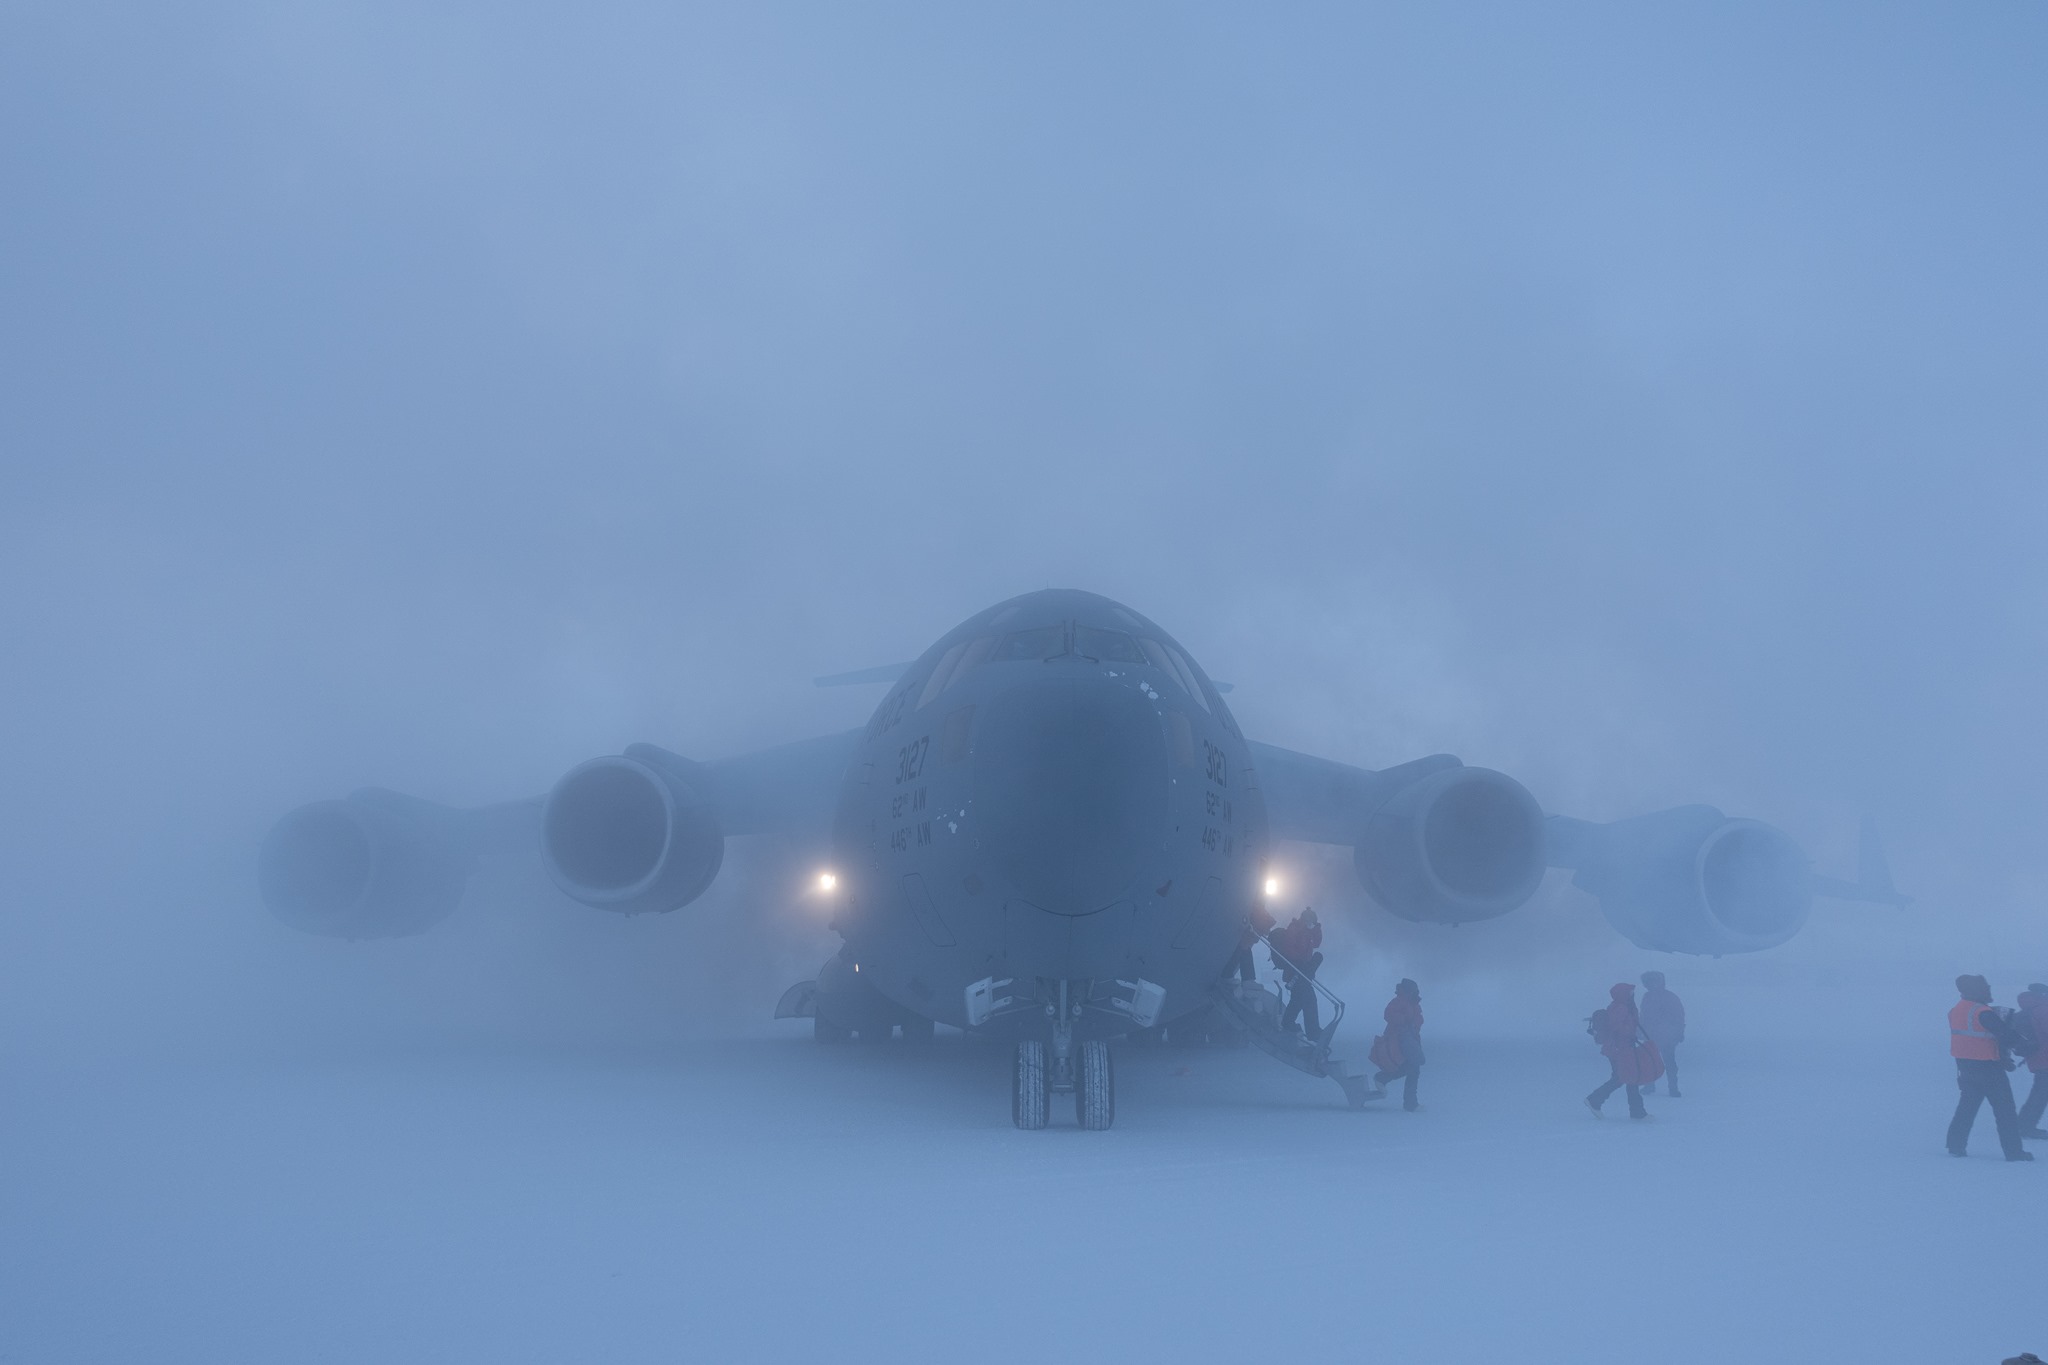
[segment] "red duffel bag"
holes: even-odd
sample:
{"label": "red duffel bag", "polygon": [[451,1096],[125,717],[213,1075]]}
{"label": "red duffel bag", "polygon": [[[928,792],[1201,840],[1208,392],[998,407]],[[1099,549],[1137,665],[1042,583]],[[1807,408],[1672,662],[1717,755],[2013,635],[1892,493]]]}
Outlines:
{"label": "red duffel bag", "polygon": [[1625,1084],[1649,1086],[1664,1075],[1664,1064],[1659,1050],[1654,1042],[1640,1038],[1631,1050],[1614,1059],[1616,1075]]}
{"label": "red duffel bag", "polygon": [[1389,1034],[1383,1033],[1374,1039],[1369,1051],[1368,1060],[1382,1072],[1393,1073],[1401,1072],[1404,1067],[1398,1042]]}

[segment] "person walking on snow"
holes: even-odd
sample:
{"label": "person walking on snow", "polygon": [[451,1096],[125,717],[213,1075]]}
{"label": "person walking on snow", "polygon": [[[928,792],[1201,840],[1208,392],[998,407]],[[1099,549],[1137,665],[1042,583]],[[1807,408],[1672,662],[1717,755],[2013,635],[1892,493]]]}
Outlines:
{"label": "person walking on snow", "polygon": [[1664,973],[1650,970],[1640,977],[1646,991],[1639,1007],[1643,1033],[1657,1046],[1664,1069],[1665,1094],[1673,1098],[1680,1097],[1675,1056],[1676,1047],[1685,1038],[1685,1011],[1681,999],[1667,988]]}
{"label": "person walking on snow", "polygon": [[1418,984],[1410,978],[1397,983],[1394,996],[1382,1014],[1388,1028],[1373,1044],[1370,1059],[1379,1069],[1374,1079],[1375,1090],[1382,1094],[1390,1081],[1404,1077],[1403,1108],[1410,1113],[1418,1109],[1417,1092],[1419,1072],[1425,1059],[1419,1037],[1423,1021]]}
{"label": "person walking on snow", "polygon": [[1312,979],[1321,961],[1322,929],[1311,906],[1276,934],[1273,940],[1283,960],[1279,965],[1289,994],[1281,1019],[1282,1030],[1292,1029],[1297,1018],[1303,1019],[1310,1040],[1318,1038],[1321,1032],[1319,1008]]}
{"label": "person walking on snow", "polygon": [[1984,976],[1967,974],[1955,979],[1960,998],[1948,1013],[1952,1056],[1956,1062],[1959,1098],[1947,1135],[1947,1150],[1954,1158],[1967,1156],[1967,1141],[1979,1108],[1988,1100],[2006,1161],[2033,1161],[2033,1156],[2023,1148],[2008,1073],[2012,1065],[2006,1054],[2009,1032],[2001,1012],[1991,1007],[1992,993]]}
{"label": "person walking on snow", "polygon": [[2048,1140],[2048,1132],[2040,1127],[2044,1113],[2048,1113],[2048,985],[2036,982],[2018,997],[2018,1003],[2031,1024],[2036,1046],[2024,1059],[2033,1078],[2028,1096],[2018,1111],[2018,1124],[2023,1139]]}
{"label": "person walking on snow", "polygon": [[1615,1090],[1625,1087],[1630,1119],[1643,1121],[1650,1117],[1643,1103],[1641,1085],[1653,1081],[1659,1072],[1647,1068],[1643,1049],[1638,1045],[1642,1038],[1639,1013],[1633,998],[1634,984],[1620,982],[1611,988],[1609,1005],[1589,1019],[1589,1029],[1610,1064],[1610,1078],[1586,1097],[1585,1102],[1596,1118],[1603,1117],[1602,1107]]}

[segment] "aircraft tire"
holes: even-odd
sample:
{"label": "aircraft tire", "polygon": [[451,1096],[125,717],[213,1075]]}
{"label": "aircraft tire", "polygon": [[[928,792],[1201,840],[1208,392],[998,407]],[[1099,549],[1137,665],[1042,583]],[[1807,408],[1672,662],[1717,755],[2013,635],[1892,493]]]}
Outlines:
{"label": "aircraft tire", "polygon": [[815,1017],[813,1035],[815,1041],[821,1044],[842,1044],[850,1041],[852,1034],[851,1030],[820,1017]]}
{"label": "aircraft tire", "polygon": [[1046,1045],[1038,1040],[1016,1043],[1013,1071],[1013,1123],[1021,1130],[1040,1130],[1048,1125],[1050,1113],[1050,1096],[1048,1088]]}
{"label": "aircraft tire", "polygon": [[1114,1070],[1108,1042],[1101,1040],[1089,1040],[1080,1043],[1075,1091],[1078,1123],[1084,1130],[1097,1131],[1107,1130],[1113,1125],[1115,1113]]}

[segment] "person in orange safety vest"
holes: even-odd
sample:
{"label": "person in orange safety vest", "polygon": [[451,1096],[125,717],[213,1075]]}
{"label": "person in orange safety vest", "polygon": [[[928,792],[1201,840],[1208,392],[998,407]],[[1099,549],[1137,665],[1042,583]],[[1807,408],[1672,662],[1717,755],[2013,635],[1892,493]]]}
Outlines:
{"label": "person in orange safety vest", "polygon": [[2002,1014],[1991,1005],[1992,993],[1984,976],[1966,974],[1955,979],[1960,999],[1949,1011],[1951,1055],[1957,1065],[1958,1102],[1947,1135],[1947,1150],[1952,1157],[1967,1156],[1967,1141],[1979,1108],[1988,1100],[2006,1161],[2030,1161],[2034,1158],[2022,1145],[2018,1117],[2008,1073],[2012,1064],[2006,1056],[2008,1030]]}

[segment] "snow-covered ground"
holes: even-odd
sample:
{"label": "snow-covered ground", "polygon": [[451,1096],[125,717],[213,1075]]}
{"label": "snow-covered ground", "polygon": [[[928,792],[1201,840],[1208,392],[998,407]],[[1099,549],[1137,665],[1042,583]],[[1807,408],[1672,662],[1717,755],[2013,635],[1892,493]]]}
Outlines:
{"label": "snow-covered ground", "polygon": [[1475,1362],[1987,1362],[2048,1343],[2041,1235],[2048,1167],[2003,1164],[1984,1117],[1967,1163],[1942,1155],[1950,1070],[1936,1049],[1702,1042],[1686,1050],[1687,1097],[1655,1100],[1652,1123],[1590,1119],[1579,1099],[1603,1072],[1584,1039],[1433,1038],[1421,1113],[1345,1111],[1335,1087],[1287,1072],[1252,1051],[1123,1048],[1116,1129],[1018,1132],[1007,1118],[1005,1055],[947,1034],[931,1047],[820,1048],[786,1025],[776,1035],[658,1045],[372,1046],[218,1065],[88,1063],[10,1067],[0,1120],[0,1359],[10,1362],[442,1362],[1236,1360]]}

